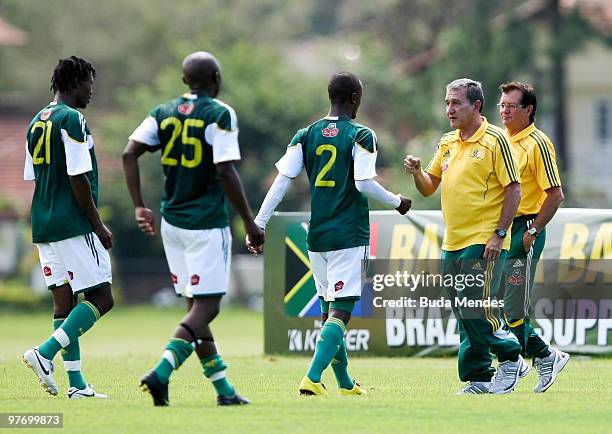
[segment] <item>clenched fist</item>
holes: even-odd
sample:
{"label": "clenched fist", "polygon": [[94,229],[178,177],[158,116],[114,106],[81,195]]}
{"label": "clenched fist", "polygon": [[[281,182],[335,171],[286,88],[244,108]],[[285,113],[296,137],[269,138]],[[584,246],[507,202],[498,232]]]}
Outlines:
{"label": "clenched fist", "polygon": [[404,215],[410,210],[412,202],[411,200],[401,195],[400,196],[401,204],[395,209],[402,215]]}
{"label": "clenched fist", "polygon": [[404,167],[407,172],[413,174],[419,172],[421,169],[421,159],[415,156],[411,155],[407,155],[405,159],[404,160]]}

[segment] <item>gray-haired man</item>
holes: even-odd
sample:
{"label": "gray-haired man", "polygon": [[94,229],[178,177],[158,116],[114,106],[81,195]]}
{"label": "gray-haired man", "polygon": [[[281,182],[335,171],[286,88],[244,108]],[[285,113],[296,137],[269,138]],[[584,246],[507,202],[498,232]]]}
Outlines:
{"label": "gray-haired man", "polygon": [[[441,185],[441,206],[446,227],[442,248],[443,270],[445,274],[458,275],[481,274],[483,284],[464,289],[448,288],[450,300],[466,299],[480,308],[453,307],[459,326],[461,341],[458,358],[459,377],[463,381],[470,381],[460,394],[509,393],[515,389],[520,371],[528,368],[520,355],[521,347],[515,336],[505,330],[498,310],[488,305],[500,283],[503,262],[510,244],[510,237],[506,237],[521,197],[520,181],[513,155],[503,130],[490,124],[481,114],[484,102],[481,83],[468,79],[459,79],[448,84],[445,100],[447,117],[455,130],[443,135],[435,155],[424,172],[419,158],[408,154],[404,162],[405,169],[412,174],[417,188],[425,196],[430,196]],[[499,356],[499,368],[493,379],[492,352]]]}

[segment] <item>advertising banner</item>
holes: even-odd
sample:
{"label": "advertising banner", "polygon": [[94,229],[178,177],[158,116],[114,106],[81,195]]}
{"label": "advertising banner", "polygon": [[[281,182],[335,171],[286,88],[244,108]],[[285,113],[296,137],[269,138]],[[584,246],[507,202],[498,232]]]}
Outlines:
{"label": "advertising banner", "polygon": [[[474,301],[464,299],[471,282],[479,282],[486,277],[487,264],[485,260],[462,263],[471,276],[449,275],[442,270],[450,264],[440,261],[444,228],[441,211],[410,211],[405,217],[390,211],[375,211],[370,213],[370,257],[364,274],[362,297],[355,307],[345,338],[347,349],[356,354],[379,356],[437,355],[450,354],[456,351],[460,339],[453,309],[468,309]],[[559,348],[576,353],[595,354],[612,354],[612,210],[582,209],[561,209],[547,226],[546,245],[535,270],[534,286],[528,289],[529,309],[534,326],[544,339]],[[308,213],[277,213],[271,220],[266,231],[264,292],[265,334],[265,352],[271,354],[307,353],[313,351],[320,329],[320,308],[307,249]],[[484,301],[484,308],[504,315],[503,294],[505,284],[522,284],[526,279],[523,260],[508,262],[506,271],[490,300]],[[456,295],[449,298],[449,288]]]}

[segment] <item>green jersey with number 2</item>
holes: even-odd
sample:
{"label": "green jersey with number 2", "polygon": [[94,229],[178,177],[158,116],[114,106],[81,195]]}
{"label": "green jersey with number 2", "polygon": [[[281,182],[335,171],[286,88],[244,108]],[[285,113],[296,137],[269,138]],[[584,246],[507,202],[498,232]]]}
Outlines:
{"label": "green jersey with number 2", "polygon": [[367,198],[359,192],[355,186],[354,173],[354,146],[360,146],[370,152],[376,152],[376,138],[371,129],[357,123],[348,117],[341,117],[337,119],[322,119],[296,133],[289,146],[301,144],[305,168],[309,179],[311,200],[311,217],[308,235],[308,250],[313,251],[328,251],[344,249],[369,244],[369,211]]}

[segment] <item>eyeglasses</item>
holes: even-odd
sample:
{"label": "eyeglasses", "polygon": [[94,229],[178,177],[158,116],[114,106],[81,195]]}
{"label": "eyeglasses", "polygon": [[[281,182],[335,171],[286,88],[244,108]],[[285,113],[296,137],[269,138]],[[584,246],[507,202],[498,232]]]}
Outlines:
{"label": "eyeglasses", "polygon": [[497,105],[498,109],[503,110],[509,109],[510,110],[515,110],[518,108],[523,108],[527,107],[525,105],[515,104],[509,104],[503,103],[499,104],[499,102]]}

